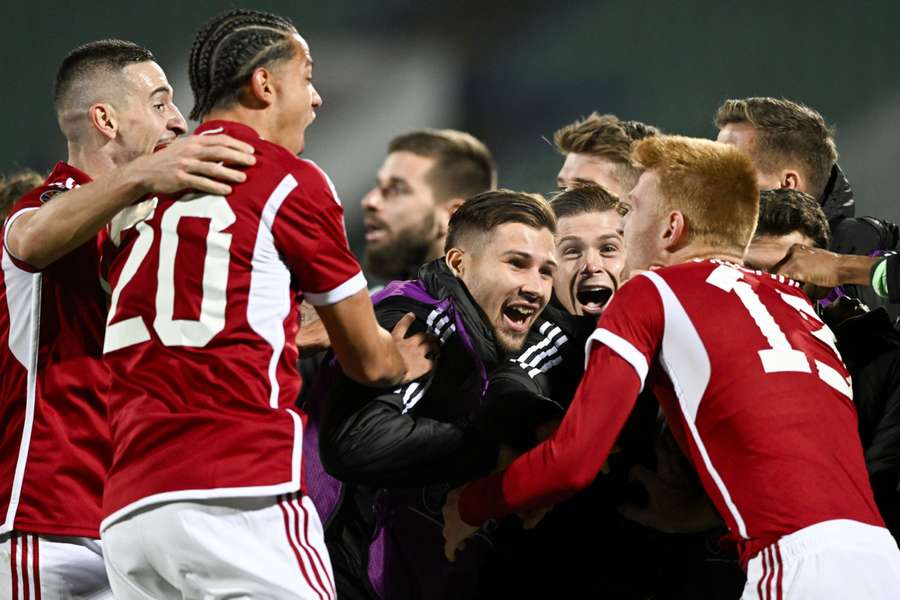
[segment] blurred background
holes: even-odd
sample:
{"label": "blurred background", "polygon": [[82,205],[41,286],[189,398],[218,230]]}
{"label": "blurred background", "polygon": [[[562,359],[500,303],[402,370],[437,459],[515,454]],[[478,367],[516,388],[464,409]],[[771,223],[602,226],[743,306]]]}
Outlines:
{"label": "blurred background", "polygon": [[239,3],[205,0],[132,2],[40,1],[3,3],[0,59],[4,85],[0,145],[0,172],[6,174],[25,166],[45,171],[65,156],[65,145],[52,112],[51,87],[59,61],[75,45],[105,37],[120,37],[145,45],[155,53],[176,90],[176,101],[186,116],[192,105],[186,64],[194,32],[209,16],[235,6],[273,11],[292,18],[310,45],[316,63],[315,82],[325,102],[308,133],[305,157],[315,160],[331,175],[347,210],[347,224],[355,250],[361,249],[362,226],[359,199],[371,186],[390,137],[420,127],[452,127],[469,131],[487,143],[497,158],[501,186],[531,191],[550,192],[562,160],[548,142],[556,128],[596,110],[650,123],[672,133],[714,138],[713,114],[723,99],[758,95],[781,96],[807,103],[821,112],[836,131],[841,163],[857,194],[858,212],[900,221],[897,180],[900,157],[900,3],[826,0],[730,2],[713,0],[647,1],[625,0],[571,0],[564,2],[465,0],[444,3],[409,0],[301,2],[248,0]]}

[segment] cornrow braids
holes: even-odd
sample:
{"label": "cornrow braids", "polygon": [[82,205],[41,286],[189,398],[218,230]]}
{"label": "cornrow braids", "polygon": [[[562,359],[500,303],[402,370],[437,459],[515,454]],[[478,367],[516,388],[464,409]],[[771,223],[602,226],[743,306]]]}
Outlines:
{"label": "cornrow braids", "polygon": [[250,75],[259,67],[292,57],[294,52],[289,36],[298,31],[289,19],[265,12],[246,9],[235,9],[221,14],[207,21],[196,34],[190,54],[189,69],[190,84],[196,101],[190,115],[191,119],[199,120],[217,106],[227,105],[237,100],[241,89]]}

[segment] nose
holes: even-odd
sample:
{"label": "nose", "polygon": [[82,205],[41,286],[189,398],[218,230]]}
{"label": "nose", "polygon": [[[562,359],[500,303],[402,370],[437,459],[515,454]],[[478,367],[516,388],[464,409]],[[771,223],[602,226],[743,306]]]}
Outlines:
{"label": "nose", "polygon": [[314,86],[312,89],[312,104],[313,108],[319,108],[323,104],[323,100],[318,92]]}
{"label": "nose", "polygon": [[381,195],[378,188],[374,188],[364,195],[361,201],[361,207],[367,211],[376,211],[380,208],[381,200]]}
{"label": "nose", "polygon": [[586,273],[594,273],[602,270],[604,263],[602,255],[594,249],[592,248],[586,251],[583,265],[582,266],[582,271]]}
{"label": "nose", "polygon": [[552,284],[552,281],[546,281],[537,268],[533,269],[529,269],[523,280],[519,291],[521,296],[528,301],[536,303],[542,306],[546,303],[547,298],[549,298],[549,290]]}
{"label": "nose", "polygon": [[177,106],[173,106],[172,113],[167,124],[167,128],[172,131],[177,135],[182,135],[187,133],[187,126],[186,121]]}

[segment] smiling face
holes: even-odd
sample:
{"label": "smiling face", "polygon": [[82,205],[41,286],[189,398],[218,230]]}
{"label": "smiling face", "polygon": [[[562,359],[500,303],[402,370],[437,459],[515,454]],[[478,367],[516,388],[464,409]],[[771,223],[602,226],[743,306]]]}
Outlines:
{"label": "smiling face", "polygon": [[499,225],[489,233],[473,236],[467,246],[469,250],[450,250],[447,260],[486,315],[493,329],[499,346],[508,354],[520,350],[532,325],[549,300],[557,264],[555,259],[553,234],[547,229],[536,229],[521,223],[512,222]]}
{"label": "smiling face", "polygon": [[122,70],[123,84],[121,88],[122,100],[116,107],[116,115],[118,119],[117,141],[121,150],[119,162],[126,162],[150,153],[155,149],[174,140],[177,136],[185,133],[187,128],[185,120],[173,101],[173,90],[160,66],[152,60],[128,65]]}
{"label": "smiling face", "polygon": [[600,315],[618,287],[625,259],[624,240],[618,229],[621,218],[617,210],[607,210],[600,212],[593,211],[559,218],[556,252],[559,268],[554,279],[554,293],[569,313],[579,315]]}

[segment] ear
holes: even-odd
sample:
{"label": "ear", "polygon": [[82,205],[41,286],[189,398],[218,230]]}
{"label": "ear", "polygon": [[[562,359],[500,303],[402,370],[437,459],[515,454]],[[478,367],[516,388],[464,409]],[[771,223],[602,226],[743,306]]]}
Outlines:
{"label": "ear", "polygon": [[88,115],[91,125],[102,135],[110,140],[115,139],[118,129],[118,122],[115,110],[111,105],[103,103],[95,103],[89,108]]}
{"label": "ear", "polygon": [[458,248],[452,248],[445,254],[445,261],[447,265],[457,278],[462,278],[464,271],[464,260],[465,252]]}
{"label": "ear", "polygon": [[670,251],[682,244],[686,237],[686,223],[683,214],[679,211],[671,211],[666,218],[666,226],[662,234],[663,248]]}
{"label": "ear", "polygon": [[781,173],[780,187],[783,189],[792,189],[801,190],[801,176],[797,171],[791,170],[787,170]]}
{"label": "ear", "polygon": [[276,94],[273,77],[273,73],[268,69],[264,67],[258,67],[252,74],[249,82],[247,95],[249,100],[255,105],[264,107],[268,106],[274,101]]}

